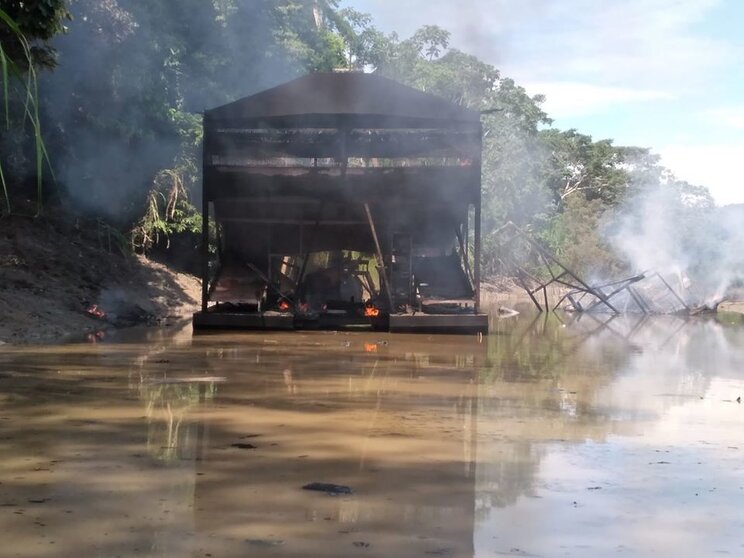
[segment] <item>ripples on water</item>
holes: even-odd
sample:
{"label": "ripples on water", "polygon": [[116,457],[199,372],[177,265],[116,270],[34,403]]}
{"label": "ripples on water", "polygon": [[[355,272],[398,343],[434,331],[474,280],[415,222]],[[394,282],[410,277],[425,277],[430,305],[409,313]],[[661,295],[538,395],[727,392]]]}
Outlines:
{"label": "ripples on water", "polygon": [[[736,315],[712,319],[572,317],[550,315],[495,321],[490,337],[417,336],[362,333],[221,334],[192,337],[190,329],[126,333],[110,343],[0,348],[0,525],[4,557],[181,556],[423,556],[676,556],[744,555],[744,406],[736,400],[744,395],[744,328]],[[354,494],[334,496],[300,489],[312,481],[350,486]]]}

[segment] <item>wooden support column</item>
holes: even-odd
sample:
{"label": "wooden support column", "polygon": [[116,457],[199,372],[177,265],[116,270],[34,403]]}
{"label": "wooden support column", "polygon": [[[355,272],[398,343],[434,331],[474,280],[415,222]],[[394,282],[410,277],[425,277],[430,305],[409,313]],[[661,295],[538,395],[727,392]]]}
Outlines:
{"label": "wooden support column", "polygon": [[383,284],[387,294],[388,301],[390,306],[389,310],[392,314],[394,311],[391,286],[385,266],[384,256],[381,247],[370,209],[369,204],[365,201],[364,207],[376,249],[376,256],[381,282]]}
{"label": "wooden support column", "polygon": [[[468,241],[467,237],[463,240],[460,227],[456,227],[455,231],[458,241],[460,249],[460,254],[462,258],[466,273],[469,280],[474,283],[474,277],[471,268],[468,255],[467,247]],[[468,216],[469,218],[469,211]]]}
{"label": "wooden support column", "polygon": [[267,279],[267,287],[268,289],[273,279],[272,272],[272,249],[273,231],[272,224],[268,223],[266,228],[267,240]]}
{"label": "wooden support column", "polygon": [[208,308],[209,288],[209,203],[210,197],[208,169],[210,146],[208,140],[208,120],[206,112],[203,118],[203,146],[202,179],[202,220],[201,253],[202,293],[201,308],[202,312],[206,312]]}
{"label": "wooden support column", "polygon": [[465,243],[465,259],[469,262],[470,251],[469,240],[469,207],[468,205],[465,221],[463,225],[464,233],[463,231],[463,236]]}
{"label": "wooden support column", "polygon": [[[482,192],[482,145],[475,161],[477,177],[477,193],[475,201],[474,228],[474,272],[475,304],[474,309],[476,314],[480,312],[481,278],[481,226]],[[483,138],[482,126],[481,124],[479,137]]]}

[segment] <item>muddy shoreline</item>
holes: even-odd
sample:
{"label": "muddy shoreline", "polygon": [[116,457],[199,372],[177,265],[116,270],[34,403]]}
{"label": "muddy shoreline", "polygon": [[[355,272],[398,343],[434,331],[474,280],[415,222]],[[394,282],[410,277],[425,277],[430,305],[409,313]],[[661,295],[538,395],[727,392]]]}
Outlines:
{"label": "muddy shoreline", "polygon": [[101,337],[109,330],[141,325],[166,325],[190,315],[197,308],[201,283],[196,277],[176,271],[142,256],[132,255],[111,239],[109,231],[81,219],[59,218],[33,218],[14,216],[0,219],[0,344],[25,344],[52,343],[91,335]]}
{"label": "muddy shoreline", "polygon": [[[131,254],[112,243],[109,233],[79,218],[33,218],[14,216],[0,219],[0,344],[31,344],[54,343],[90,337],[92,341],[103,339],[108,331],[142,325],[161,326],[186,321],[198,307],[201,286],[198,278],[141,256]],[[482,301],[485,308],[529,307],[529,300],[522,288],[506,278],[482,282]],[[720,312],[744,313],[744,296],[738,296],[718,307]]]}

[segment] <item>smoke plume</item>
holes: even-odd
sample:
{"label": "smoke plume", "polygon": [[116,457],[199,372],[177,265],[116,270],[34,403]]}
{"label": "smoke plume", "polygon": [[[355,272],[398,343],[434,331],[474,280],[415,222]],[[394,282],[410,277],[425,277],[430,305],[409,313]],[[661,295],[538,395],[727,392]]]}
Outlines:
{"label": "smoke plume", "polygon": [[644,186],[605,222],[603,229],[605,237],[617,253],[626,261],[633,272],[656,271],[669,278],[689,304],[714,304],[724,298],[732,287],[739,286],[744,278],[744,256],[740,248],[744,243],[744,205],[722,207],[715,207],[703,190],[675,181],[653,187]]}

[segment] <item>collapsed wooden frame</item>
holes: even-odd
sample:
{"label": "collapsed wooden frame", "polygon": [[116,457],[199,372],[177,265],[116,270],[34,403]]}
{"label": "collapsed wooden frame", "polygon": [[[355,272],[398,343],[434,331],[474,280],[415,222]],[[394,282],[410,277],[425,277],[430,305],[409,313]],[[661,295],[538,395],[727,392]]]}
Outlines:
{"label": "collapsed wooden frame", "polygon": [[[700,309],[691,307],[658,271],[645,272],[615,281],[592,285],[563,263],[529,234],[512,222],[508,222],[493,233],[499,242],[499,259],[505,272],[512,274],[540,312],[555,311],[568,302],[567,309],[580,313],[609,312],[616,314],[631,312],[644,314],[699,313]],[[521,241],[528,254],[538,265],[537,269],[528,270],[520,261],[527,258],[518,258],[516,241]],[[555,303],[551,304],[548,290],[553,284],[567,288]]]}

